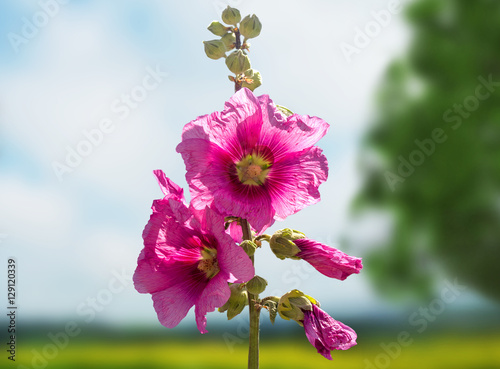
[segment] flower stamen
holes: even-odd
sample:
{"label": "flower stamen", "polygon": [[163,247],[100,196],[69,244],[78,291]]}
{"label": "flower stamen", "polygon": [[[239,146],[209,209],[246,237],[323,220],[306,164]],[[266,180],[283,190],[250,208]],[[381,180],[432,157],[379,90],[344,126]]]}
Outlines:
{"label": "flower stamen", "polygon": [[257,155],[247,155],[247,156],[237,163],[236,162],[236,167],[239,180],[244,184],[257,186],[258,185],[264,185],[271,164]]}
{"label": "flower stamen", "polygon": [[204,272],[207,278],[211,279],[217,275],[220,270],[218,263],[217,256],[217,250],[210,248],[205,247],[200,251],[201,257],[197,267],[200,271]]}

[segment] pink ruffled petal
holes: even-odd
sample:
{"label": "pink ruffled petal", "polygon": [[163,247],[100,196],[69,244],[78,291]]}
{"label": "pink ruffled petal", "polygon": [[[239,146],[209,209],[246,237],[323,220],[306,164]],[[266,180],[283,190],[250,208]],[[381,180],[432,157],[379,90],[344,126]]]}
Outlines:
{"label": "pink ruffled petal", "polygon": [[276,108],[273,102],[268,95],[263,95],[258,97],[261,107],[263,116],[264,126],[262,130],[259,142],[260,145],[266,145],[273,149],[276,158],[278,159],[287,153],[294,152],[298,152],[311,147],[317,143],[327,132],[329,128],[329,124],[320,118],[306,115],[294,115],[286,117]]}
{"label": "pink ruffled petal", "polygon": [[230,296],[230,290],[226,280],[221,276],[217,275],[211,279],[203,291],[199,299],[196,303],[195,312],[197,327],[202,334],[207,333],[206,326],[207,321],[206,314],[215,310],[215,308],[223,306]]}
{"label": "pink ruffled petal", "polygon": [[157,179],[161,189],[164,194],[166,198],[175,198],[181,201],[184,201],[183,189],[176,184],[166,176],[162,170],[154,170],[153,172]]}
{"label": "pink ruffled petal", "polygon": [[317,203],[320,199],[320,194],[318,188],[328,177],[328,166],[326,158],[322,153],[322,150],[316,147],[313,147],[301,152],[289,155],[285,158],[275,163],[270,172],[267,184],[271,197],[276,219],[283,220],[288,216],[294,214],[307,206]]}
{"label": "pink ruffled petal", "polygon": [[295,256],[299,257],[308,262],[321,273],[329,277],[344,280],[350,275],[359,273],[362,268],[362,259],[348,255],[339,250],[310,239],[303,239],[295,240],[294,243],[302,250]]}

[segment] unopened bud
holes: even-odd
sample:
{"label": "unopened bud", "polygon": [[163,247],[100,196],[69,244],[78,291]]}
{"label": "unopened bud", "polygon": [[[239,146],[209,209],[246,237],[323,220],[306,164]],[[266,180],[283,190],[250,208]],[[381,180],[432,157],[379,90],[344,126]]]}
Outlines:
{"label": "unopened bud", "polygon": [[227,317],[229,321],[236,316],[241,313],[244,308],[248,303],[248,293],[242,284],[233,284],[229,286],[231,294],[228,300],[222,307],[218,308],[218,311],[222,313],[227,310]]}
{"label": "unopened bud", "polygon": [[[255,243],[249,240],[244,240],[244,241],[240,243],[240,247],[242,247],[248,256],[253,256],[257,247],[258,247]],[[234,78],[233,76],[233,80],[234,82]]]}
{"label": "unopened bud", "polygon": [[230,8],[232,7],[228,6],[227,7],[222,13],[222,19],[224,23],[236,26],[239,21],[240,23],[241,17],[239,10],[235,8]]}
{"label": "unopened bud", "polygon": [[246,283],[246,288],[248,292],[254,295],[258,295],[263,292],[268,284],[268,283],[265,279],[261,277],[256,275],[251,280]]}
{"label": "unopened bud", "polygon": [[308,311],[312,310],[312,304],[319,305],[319,303],[313,298],[296,289],[283,295],[280,299],[278,303],[278,312],[283,319],[288,320],[295,320],[299,325],[303,325],[304,315],[303,311]]}
{"label": "unopened bud", "polygon": [[278,231],[274,233],[269,242],[271,249],[276,256],[281,259],[290,258],[298,260],[299,258],[294,255],[300,252],[300,248],[294,244],[294,240],[306,238],[304,234],[298,231],[286,228]]}
{"label": "unopened bud", "polygon": [[236,37],[233,32],[230,32],[223,35],[220,40],[225,44],[226,50],[230,50],[234,48],[235,47]]}
{"label": "unopened bud", "polygon": [[218,40],[212,40],[208,41],[204,41],[204,46],[205,52],[208,57],[212,59],[219,59],[226,56],[225,55],[226,49],[224,44],[222,41]]}
{"label": "unopened bud", "polygon": [[239,28],[241,35],[248,39],[257,37],[260,33],[262,28],[262,24],[258,18],[254,13],[252,16],[247,15],[241,22]]}
{"label": "unopened bud", "polygon": [[236,74],[240,74],[251,68],[250,61],[247,55],[244,54],[242,50],[236,50],[231,53],[226,59],[226,64],[229,70]]}
{"label": "unopened bud", "polygon": [[226,34],[229,30],[228,27],[226,27],[221,23],[217,21],[213,21],[207,28],[209,31],[218,36],[222,36]]}
{"label": "unopened bud", "polygon": [[257,70],[249,69],[243,74],[245,74],[245,78],[243,80],[241,84],[242,87],[245,87],[253,91],[262,84],[262,79],[261,74]]}

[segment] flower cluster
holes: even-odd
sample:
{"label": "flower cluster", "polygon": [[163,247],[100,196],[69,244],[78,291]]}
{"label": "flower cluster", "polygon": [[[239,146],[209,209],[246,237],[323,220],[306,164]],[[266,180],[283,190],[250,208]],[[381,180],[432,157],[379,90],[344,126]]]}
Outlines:
{"label": "flower cluster", "polygon": [[[324,275],[341,281],[362,269],[361,259],[350,256],[336,249],[307,238],[303,233],[289,229],[279,230],[270,237],[263,232],[277,220],[281,220],[320,200],[319,187],[328,177],[327,159],[315,143],[327,133],[329,125],[320,118],[294,114],[276,106],[267,95],[256,96],[248,89],[242,88],[227,101],[223,111],[199,117],[185,126],[177,150],[184,160],[191,199],[190,206],[185,202],[183,190],[158,170],[154,172],[164,195],[162,199],[153,201],[152,214],[143,234],[144,244],[134,276],[135,287],[141,293],[151,293],[158,319],[165,327],[174,328],[194,305],[197,326],[201,333],[206,333],[206,314],[218,308],[222,312],[227,311],[229,320],[238,314],[248,305],[255,309],[267,308],[273,322],[278,313],[284,319],[291,319],[303,326],[308,339],[323,357],[331,359],[330,351],[336,349],[344,350],[356,344],[356,332],[320,309],[318,301],[295,289],[281,297],[271,296],[261,300],[257,297],[267,287],[267,280],[255,275],[252,255],[264,240],[268,241],[271,249],[278,258],[304,259]],[[243,221],[247,222],[253,231],[250,238],[245,238],[241,226]]]}

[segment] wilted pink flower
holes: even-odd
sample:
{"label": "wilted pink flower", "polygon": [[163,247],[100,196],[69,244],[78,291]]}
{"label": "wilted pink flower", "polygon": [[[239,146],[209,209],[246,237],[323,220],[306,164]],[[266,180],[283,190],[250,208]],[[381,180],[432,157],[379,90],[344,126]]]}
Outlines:
{"label": "wilted pink flower", "polygon": [[184,201],[182,189],[165,176],[162,171],[154,171],[165,195],[163,199],[153,201],[153,213],[143,233],[144,247],[138,259],[138,265],[133,278],[135,287],[139,293],[151,293],[155,309],[161,324],[169,328],[175,327],[186,315],[194,304],[197,326],[201,333],[206,333],[206,314],[223,305],[230,297],[230,290],[227,282],[246,282],[254,276],[254,268],[249,258],[224,230],[224,217],[209,208],[196,211],[187,207]]}
{"label": "wilted pink flower", "polygon": [[321,355],[330,360],[332,360],[331,353],[330,351],[335,349],[340,350],[346,350],[355,345],[356,343],[357,336],[354,330],[341,322],[334,319],[324,311],[314,304],[312,304],[312,310],[303,310],[304,318],[303,323],[306,335],[309,341],[317,350]]}
{"label": "wilted pink flower", "polygon": [[359,273],[362,268],[362,259],[348,255],[337,249],[307,238],[302,239],[297,239],[293,241],[300,250],[301,251],[294,256],[301,258],[309,263],[321,273],[329,277],[344,280],[350,275],[354,273]]}
{"label": "wilted pink flower", "polygon": [[183,131],[182,141],[177,147],[177,151],[182,154],[187,170],[186,178],[189,183],[193,206],[198,209],[202,209],[209,204],[225,216],[235,216],[247,219],[258,232],[273,224],[275,219],[281,220],[311,204],[318,202],[320,198],[318,187],[327,179],[328,169],[326,158],[318,147],[312,146],[327,132],[329,125],[320,118],[294,114],[288,117],[279,111],[267,95],[256,97],[250,90],[243,88],[232,96],[226,104],[223,111],[199,117],[186,125]]}

